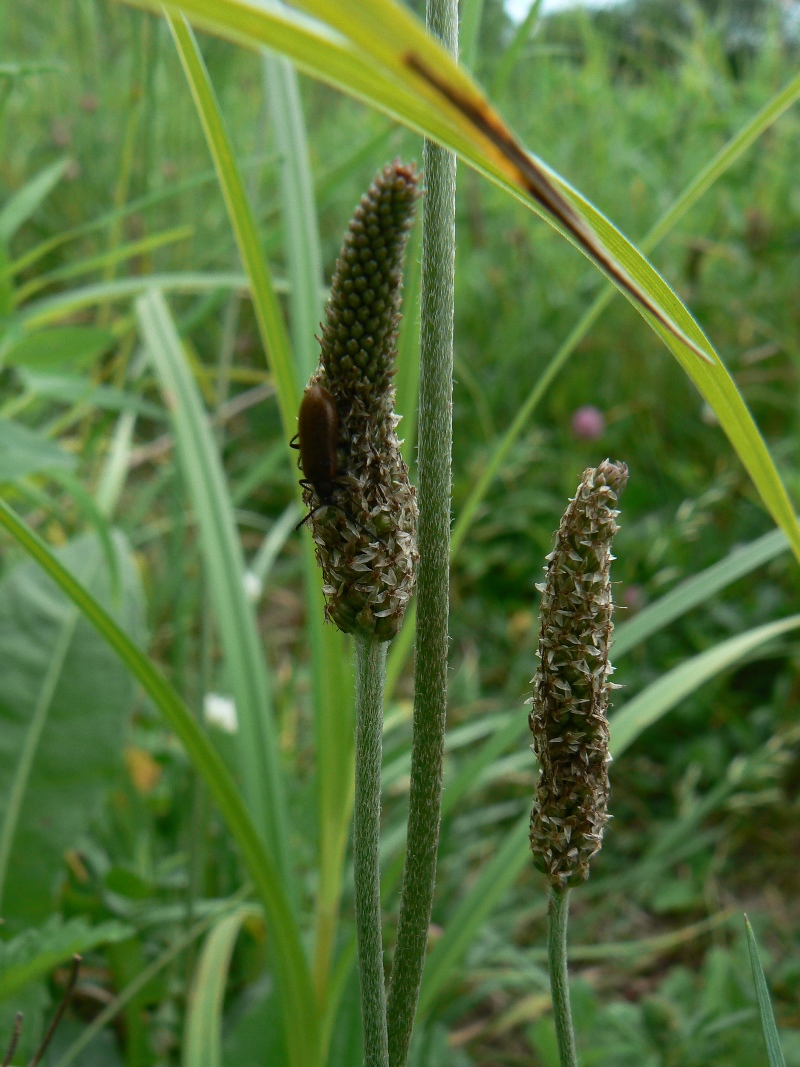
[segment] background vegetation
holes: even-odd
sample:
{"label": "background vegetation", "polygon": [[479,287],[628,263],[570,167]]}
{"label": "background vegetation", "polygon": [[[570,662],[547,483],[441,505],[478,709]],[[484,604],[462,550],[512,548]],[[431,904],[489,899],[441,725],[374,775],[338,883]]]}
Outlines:
{"label": "background vegetation", "polygon": [[[299,898],[313,898],[315,754],[300,537],[289,533],[297,515],[274,394],[243,285],[220,278],[242,269],[201,128],[167,27],[152,17],[97,0],[2,6],[1,310],[4,315],[0,467],[5,495],[90,586],[105,595],[204,722],[229,692],[195,522],[158,378],[141,351],[131,298],[150,274],[174,275],[168,298],[218,438],[266,649],[287,782]],[[162,1065],[188,1061],[187,997],[200,968],[201,935],[245,879],[236,849],[175,738],[99,638],[5,540],[0,588],[2,814],[19,805],[15,834],[0,838],[2,909],[12,950],[0,951],[0,1035],[23,1006],[29,1044],[64,975],[52,967],[77,947],[87,954],[78,996],[51,1052],[50,1063]],[[798,644],[790,632],[694,692],[639,738],[612,771],[614,820],[588,886],[573,896],[574,1020],[586,1064],[743,1066],[765,1061],[740,914],[746,909],[761,939],[788,1064],[800,1064]],[[617,598],[630,620],[676,586],[772,528],[736,456],[681,370],[625,302],[615,301],[582,341],[512,450],[454,561],[447,797],[434,921],[442,932],[464,920],[457,907],[530,804],[534,771],[523,726],[536,638],[537,583],[559,516],[583,469],[610,455],[631,467],[616,551]],[[645,0],[597,15],[579,11],[533,20],[521,39],[499,5],[486,0],[475,56],[476,73],[521,136],[637,241],[716,151],[797,73],[796,4],[667,5]],[[795,501],[799,494],[797,381],[800,362],[798,112],[787,111],[660,244],[653,260],[704,326],[749,404]],[[600,288],[601,277],[562,240],[471,172],[459,173],[454,503],[456,516],[510,420]],[[530,865],[471,927],[466,951],[424,1004],[416,1062],[456,1066],[554,1063],[543,948],[544,882]],[[351,207],[386,158],[422,158],[418,139],[375,113],[308,81],[301,82],[322,240],[325,277],[329,277]],[[797,565],[776,547],[771,558],[618,658],[619,707],[659,677],[729,637],[793,613],[798,591]],[[275,139],[259,57],[206,37],[201,42],[277,278],[290,275]],[[224,982],[209,1003],[224,1005],[223,1063],[266,1064],[274,1009],[263,923],[255,906],[219,935],[201,963]],[[405,668],[392,698],[385,741],[385,837],[396,842],[407,790],[410,676]],[[349,979],[330,1064],[357,1063],[357,996]],[[69,1049],[110,1000],[145,975],[115,1022],[73,1059]],[[91,285],[106,286],[85,304],[46,320],[51,300]],[[115,484],[112,456],[123,433],[134,435],[124,478]],[[207,722],[213,745],[235,767],[235,739]],[[21,317],[38,315],[60,332],[20,334]],[[45,676],[53,681],[47,705],[25,703]],[[345,889],[343,939],[351,931],[352,900]],[[30,718],[41,722],[41,743],[31,748]]]}

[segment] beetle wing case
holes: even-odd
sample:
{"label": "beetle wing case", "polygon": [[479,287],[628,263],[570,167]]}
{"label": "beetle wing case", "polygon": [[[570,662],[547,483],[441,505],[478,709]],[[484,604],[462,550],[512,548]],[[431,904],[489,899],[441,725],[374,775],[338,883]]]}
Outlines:
{"label": "beetle wing case", "polygon": [[306,387],[298,415],[298,430],[301,466],[306,480],[311,484],[320,499],[329,499],[333,490],[332,484],[338,472],[338,451],[339,419],[335,402],[329,391],[319,384]]}

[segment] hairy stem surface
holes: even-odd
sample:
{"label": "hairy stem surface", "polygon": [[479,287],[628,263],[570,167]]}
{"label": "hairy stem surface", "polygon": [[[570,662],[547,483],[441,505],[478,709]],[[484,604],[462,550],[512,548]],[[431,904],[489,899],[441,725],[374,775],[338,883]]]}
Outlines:
{"label": "hairy stem surface", "polygon": [[567,935],[570,889],[562,890],[551,886],[550,893],[548,931],[548,955],[555,1026],[561,1067],[577,1067],[577,1059],[571,1015],[568,981],[567,954]]}
{"label": "hairy stem surface", "polygon": [[354,861],[355,909],[365,1055],[365,1067],[388,1067],[388,1055],[380,898],[379,842],[381,809],[381,781],[383,702],[386,662],[386,643],[361,635],[355,635],[357,729],[356,734],[354,831]]}
{"label": "hairy stem surface", "polygon": [[[396,946],[388,1004],[389,1067],[403,1067],[407,1057],[424,964],[435,883],[440,817],[447,678],[452,422],[452,395],[456,161],[454,156],[426,140],[424,147],[425,198],[423,220],[421,299],[421,356],[418,449],[419,557],[414,719],[407,845]],[[455,0],[428,0],[428,26],[454,55],[457,48],[457,5]]]}

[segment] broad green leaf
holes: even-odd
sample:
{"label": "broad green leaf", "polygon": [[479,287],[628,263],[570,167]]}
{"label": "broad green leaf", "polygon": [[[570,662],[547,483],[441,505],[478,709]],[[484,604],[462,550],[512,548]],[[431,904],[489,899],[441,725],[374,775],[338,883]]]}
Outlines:
{"label": "broad green leaf", "polygon": [[210,590],[225,658],[226,678],[235,702],[239,726],[237,736],[240,767],[251,812],[285,880],[290,869],[286,851],[288,838],[281,768],[271,698],[269,673],[253,607],[246,595],[244,583],[245,566],[223,468],[201,399],[168,308],[161,294],[154,291],[137,300],[136,311],[142,335],[172,416],[182,471],[201,532],[201,547],[209,576]]}
{"label": "broad green leaf", "polygon": [[760,626],[722,642],[708,650],[693,657],[665,674],[628,702],[610,720],[611,737],[609,749],[616,760],[646,728],[652,725],[687,696],[721,671],[738,664],[763,643],[797,628],[800,624],[800,615],[794,615],[778,621]]}
{"label": "broad green leaf", "polygon": [[28,929],[8,942],[0,942],[0,1000],[7,1000],[15,995],[28,982],[46,977],[58,964],[70,959],[74,953],[81,954],[97,946],[131,936],[131,929],[117,922],[108,922],[92,927],[83,916],[64,921],[60,915],[54,914],[49,917],[40,929]]}
{"label": "broad green leaf", "polygon": [[293,913],[274,864],[252,822],[230,773],[183,701],[150,661],[78,579],[63,566],[38,535],[28,527],[4,501],[0,500],[0,524],[54,581],[117,654],[161,712],[184,746],[190,759],[219,806],[230,831],[239,846],[264,906],[273,948],[276,983],[281,991],[281,1005],[291,1067],[307,1067],[318,1063],[319,1024],[310,976]]}
{"label": "broad green leaf", "polygon": [[0,243],[6,244],[39,207],[62,177],[70,160],[63,159],[39,172],[8,199],[0,212]]}
{"label": "broad green leaf", "polygon": [[[68,1067],[105,1029],[145,988],[215,922],[228,910],[239,905],[245,894],[241,891],[220,906],[218,904],[211,913],[177,936],[169,946],[146,967],[87,1025],[82,1026],[79,1035],[59,1058],[55,1067]],[[181,919],[185,919],[186,910],[183,906]],[[106,1060],[98,1060],[102,1065],[107,1067]],[[82,1062],[89,1062],[88,1056]]]}
{"label": "broad green leaf", "polygon": [[11,482],[23,477],[58,468],[70,471],[76,464],[76,458],[56,444],[19,423],[0,418],[0,482]]}
{"label": "broad green leaf", "polygon": [[233,949],[243,925],[249,920],[260,916],[260,910],[251,905],[242,907],[217,922],[208,934],[196,968],[186,1014],[182,1061],[185,1067],[222,1067],[222,1052],[221,1043],[224,997]]}
{"label": "broad green leaf", "polygon": [[[114,545],[112,526],[97,504],[92,494],[88,492],[80,478],[71,472],[56,468],[49,473],[49,477],[56,485],[60,485],[71,497],[79,513],[86,519],[87,533],[93,530],[99,540],[104,556],[104,563],[108,571],[110,595],[115,601],[119,596],[121,588],[121,579],[118,555]],[[48,509],[52,506],[53,496],[44,496]],[[30,489],[30,485],[18,487],[26,494]]]}
{"label": "broad green leaf", "polygon": [[764,972],[759,959],[758,948],[752,928],[747,916],[744,916],[748,947],[751,963],[760,1019],[769,1063],[769,1067],[786,1067],[786,1062],[783,1054],[770,996]]}
{"label": "broad green leaf", "polygon": [[[24,560],[0,581],[0,717],[2,742],[0,746],[0,880],[3,916],[16,922],[39,920],[50,914],[66,848],[74,846],[102,807],[106,793],[122,770],[122,747],[135,691],[131,677],[98,634],[33,562]],[[125,629],[137,634],[142,629],[142,597],[138,577],[124,538],[117,533],[115,545],[122,582],[118,598],[113,598],[103,550],[95,537],[80,537],[58,553],[66,565],[80,572],[89,586],[114,609]]]}
{"label": "broad green leaf", "polygon": [[111,331],[98,329],[93,327],[69,326],[48,329],[22,336],[7,348],[4,355],[4,363],[8,366],[21,366],[32,371],[42,372],[83,367],[91,363],[115,344],[117,339]]}
{"label": "broad green leaf", "polygon": [[300,6],[322,21],[315,22],[283,6],[253,8],[243,0],[186,0],[181,9],[206,28],[252,47],[263,44],[288,54],[300,68],[370,103],[457,153],[462,159],[529,208],[544,217],[602,268],[638,309],[678,359],[713,410],[776,523],[786,532],[796,556],[800,560],[800,527],[765,444],[727,370],[684,305],[639,251],[589,202],[520,144],[472,81],[407,9],[390,0],[307,0]]}

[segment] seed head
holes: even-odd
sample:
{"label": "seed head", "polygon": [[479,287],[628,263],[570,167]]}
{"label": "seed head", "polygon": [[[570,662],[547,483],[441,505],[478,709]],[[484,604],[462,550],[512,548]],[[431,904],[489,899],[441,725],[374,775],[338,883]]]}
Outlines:
{"label": "seed head", "polygon": [[[317,557],[323,571],[326,614],[342,631],[389,641],[399,630],[413,587],[416,552],[416,500],[395,428],[401,419],[394,412],[395,391],[392,384],[400,317],[403,257],[419,194],[419,177],[413,167],[396,162],[380,171],[355,211],[338,260],[322,332],[320,364],[310,382],[328,390],[336,405],[339,426],[338,471],[331,498],[335,506],[321,507],[311,518]],[[303,493],[309,509],[320,503],[312,486]]]}
{"label": "seed head", "polygon": [[590,858],[600,849],[608,813],[608,723],[605,715],[611,690],[609,652],[613,604],[610,579],[611,541],[618,529],[616,503],[629,478],[626,464],[604,461],[595,469],[588,469],[562,518],[554,550],[547,556],[546,583],[538,587],[542,593],[538,655],[541,663],[534,678],[529,723],[540,771],[531,817],[530,842],[535,864],[558,889],[588,879]]}

